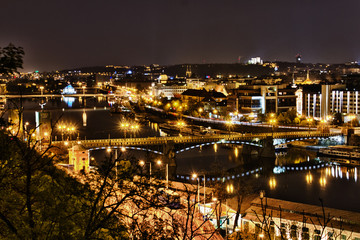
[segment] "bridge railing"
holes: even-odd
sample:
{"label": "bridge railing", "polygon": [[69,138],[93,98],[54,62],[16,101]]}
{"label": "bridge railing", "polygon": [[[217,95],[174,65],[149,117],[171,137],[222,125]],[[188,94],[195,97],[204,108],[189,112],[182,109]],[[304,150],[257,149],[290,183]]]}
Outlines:
{"label": "bridge railing", "polygon": [[[186,143],[207,142],[223,140],[237,140],[250,141],[257,138],[260,140],[261,139],[272,136],[275,138],[293,138],[316,137],[326,137],[340,135],[337,133],[323,133],[316,131],[311,132],[281,132],[273,133],[239,134],[229,134],[225,135],[219,134],[204,136],[184,136],[158,137],[136,138],[129,138],[107,139],[94,139],[75,141],[69,141],[66,143],[70,146],[78,143],[78,142],[84,145],[100,147],[102,146],[119,145],[129,146],[133,145],[137,145],[166,144],[167,142],[182,143]],[[59,141],[52,141],[53,145],[59,145],[65,142]]]}

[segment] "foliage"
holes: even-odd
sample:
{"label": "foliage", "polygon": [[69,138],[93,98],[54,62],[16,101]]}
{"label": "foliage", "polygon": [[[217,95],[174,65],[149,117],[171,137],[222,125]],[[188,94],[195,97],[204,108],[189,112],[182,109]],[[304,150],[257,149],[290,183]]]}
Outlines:
{"label": "foliage", "polygon": [[338,126],[343,124],[343,117],[341,113],[335,113],[333,117],[332,125],[333,124]]}
{"label": "foliage", "polygon": [[[0,187],[0,232],[2,236],[11,239],[44,239],[48,238],[53,239],[78,239],[94,237],[101,238],[107,237],[119,231],[125,233],[123,228],[115,216],[110,216],[103,212],[98,213],[98,218],[104,219],[108,219],[106,223],[95,227],[91,235],[86,235],[85,226],[90,224],[89,217],[94,201],[94,191],[87,186],[80,183],[75,179],[53,165],[53,159],[47,155],[48,149],[39,154],[35,149],[36,143],[32,147],[27,145],[21,141],[15,136],[8,136],[2,132],[0,134]],[[100,208],[100,205],[96,204],[96,208]]]}
{"label": "foliage", "polygon": [[24,52],[22,47],[17,47],[10,43],[7,47],[0,49],[0,74],[10,74],[17,73],[19,68],[22,68]]}
{"label": "foliage", "polygon": [[[185,201],[184,207],[180,209],[174,209],[168,206],[160,190],[163,186],[161,182],[154,177],[148,178],[143,176],[137,159],[124,156],[119,152],[119,157],[115,158],[113,153],[98,164],[96,172],[75,174],[71,171],[55,166],[51,146],[39,151],[39,142],[31,138],[31,133],[27,130],[25,134],[29,135],[29,141],[24,142],[15,136],[23,135],[18,133],[12,134],[5,131],[0,131],[0,234],[1,238],[18,239],[170,239],[194,239],[199,236],[203,239],[210,239],[218,233],[208,221],[203,220],[193,199],[196,194],[196,187],[185,189],[183,194]],[[126,160],[130,162],[125,172],[121,167],[119,163]]]}

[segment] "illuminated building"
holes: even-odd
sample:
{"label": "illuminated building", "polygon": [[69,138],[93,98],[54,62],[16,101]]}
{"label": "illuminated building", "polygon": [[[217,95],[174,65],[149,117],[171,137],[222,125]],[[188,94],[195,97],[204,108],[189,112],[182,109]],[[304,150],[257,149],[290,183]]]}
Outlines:
{"label": "illuminated building", "polygon": [[359,91],[355,90],[351,90],[347,89],[345,85],[311,85],[307,86],[303,86],[304,114],[308,117],[326,119],[327,116],[335,113],[350,114],[359,114],[360,112],[359,95]]}
{"label": "illuminated building", "polygon": [[81,145],[78,144],[69,149],[69,164],[72,165],[73,165],[74,172],[78,172],[83,171],[86,173],[88,173],[89,172],[90,160],[89,150],[88,150]]}
{"label": "illuminated building", "polygon": [[[269,230],[265,233],[270,235],[271,239],[360,239],[360,224],[358,220],[360,217],[360,213],[330,208],[323,208],[320,206],[305,204],[293,202],[270,198],[262,198],[258,197],[251,202],[250,206],[245,212],[244,216],[240,220],[240,227],[242,231],[254,233],[259,236],[264,235],[260,227],[263,223],[268,223],[268,226],[263,228]],[[266,220],[262,218],[266,215]],[[323,219],[326,219],[326,225]]]}
{"label": "illuminated building", "polygon": [[241,86],[237,89],[233,91],[233,95],[229,97],[229,105],[231,102],[238,101],[238,109],[233,109],[233,111],[238,111],[241,113],[262,112],[260,113],[279,112],[285,112],[291,109],[296,109],[296,100],[297,96],[295,95],[296,89],[292,88],[285,84],[279,85],[253,85]]}
{"label": "illuminated building", "polygon": [[62,94],[76,94],[76,90],[74,88],[74,86],[73,88],[70,84],[68,85],[62,90]]}
{"label": "illuminated building", "polygon": [[263,64],[263,60],[259,57],[253,57],[255,58],[251,58],[248,62],[248,64],[258,64],[262,65]]}

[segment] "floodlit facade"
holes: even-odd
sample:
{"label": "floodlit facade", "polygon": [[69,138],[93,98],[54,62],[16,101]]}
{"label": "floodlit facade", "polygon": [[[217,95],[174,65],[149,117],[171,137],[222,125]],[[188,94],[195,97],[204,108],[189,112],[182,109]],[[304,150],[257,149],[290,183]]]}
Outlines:
{"label": "floodlit facade", "polygon": [[[272,239],[300,239],[304,240],[337,239],[343,239],[360,240],[360,213],[341,210],[328,208],[323,208],[319,206],[299,203],[269,198],[262,198],[258,197],[251,202],[251,206],[246,211],[241,220],[241,230],[247,232],[260,236],[267,237],[270,235]],[[264,227],[266,221],[268,227]],[[265,218],[263,213],[266,213]]]}

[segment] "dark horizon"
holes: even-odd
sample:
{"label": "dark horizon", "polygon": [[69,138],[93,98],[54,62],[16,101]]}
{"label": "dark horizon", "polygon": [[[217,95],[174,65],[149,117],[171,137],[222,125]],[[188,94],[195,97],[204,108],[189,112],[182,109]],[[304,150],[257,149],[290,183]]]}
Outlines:
{"label": "dark horizon", "polygon": [[121,1],[110,0],[100,3],[82,0],[74,1],[65,0],[60,2],[37,0],[31,1],[15,0],[2,3],[2,13],[0,17],[1,36],[0,48],[11,42],[25,49],[24,72],[37,70],[48,71],[77,68],[82,66],[127,65],[147,65],[151,64],[170,65],[185,63],[243,63],[252,57],[260,57],[267,61],[281,61],[294,62],[296,54],[300,53],[304,63],[341,63],[360,60],[360,33],[357,27],[357,12],[360,7],[360,2],[356,0],[342,2],[334,0],[316,2],[308,0],[297,2],[282,0],[275,2],[260,0],[253,2],[202,0],[191,1],[187,0]]}

